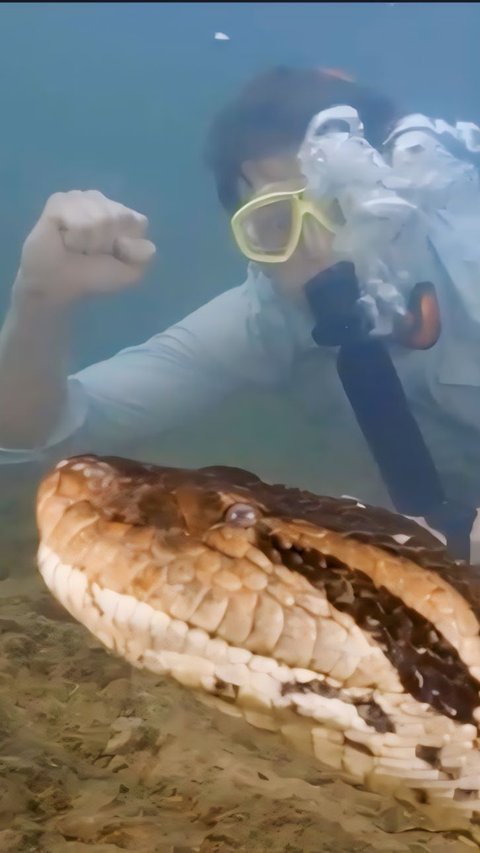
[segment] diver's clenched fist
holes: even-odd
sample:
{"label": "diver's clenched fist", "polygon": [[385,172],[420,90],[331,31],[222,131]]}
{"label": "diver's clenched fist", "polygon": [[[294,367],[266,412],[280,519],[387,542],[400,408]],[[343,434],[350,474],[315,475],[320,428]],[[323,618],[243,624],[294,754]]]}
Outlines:
{"label": "diver's clenched fist", "polygon": [[40,218],[24,243],[19,271],[15,285],[16,290],[40,294],[56,303],[69,302],[86,295],[115,292],[140,280],[146,267],[155,254],[155,245],[146,238],[148,219],[141,214],[107,198],[100,192],[92,190],[57,193],[49,198]]}

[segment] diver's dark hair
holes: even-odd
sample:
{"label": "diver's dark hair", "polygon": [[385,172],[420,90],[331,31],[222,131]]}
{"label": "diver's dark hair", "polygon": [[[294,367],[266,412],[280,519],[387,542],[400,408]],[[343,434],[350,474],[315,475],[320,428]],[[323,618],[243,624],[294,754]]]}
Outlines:
{"label": "diver's dark hair", "polygon": [[206,140],[205,157],[207,165],[213,172],[218,197],[223,207],[232,214],[240,202],[238,185],[241,174],[241,165],[246,161],[274,155],[298,148],[302,141],[309,123],[315,114],[334,105],[347,104],[356,109],[364,125],[366,139],[375,147],[380,147],[400,114],[390,100],[338,73],[319,69],[294,69],[286,67],[276,67],[257,76],[249,82],[243,90],[214,117]]}

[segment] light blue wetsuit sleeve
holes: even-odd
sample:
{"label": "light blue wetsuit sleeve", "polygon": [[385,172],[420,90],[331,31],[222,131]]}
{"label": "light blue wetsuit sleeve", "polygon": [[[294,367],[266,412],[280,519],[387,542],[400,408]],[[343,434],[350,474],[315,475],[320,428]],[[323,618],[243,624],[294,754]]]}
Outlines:
{"label": "light blue wetsuit sleeve", "polygon": [[124,349],[111,358],[93,365],[69,377],[67,401],[59,423],[43,448],[29,451],[0,449],[0,463],[27,462],[55,456],[60,445],[67,441],[69,452],[113,453],[129,445],[184,424],[191,416],[207,411],[237,389],[248,384],[266,387],[275,383],[279,367],[262,343],[262,336],[258,329],[258,296],[248,281],[243,285],[225,292],[170,328],[139,345]]}

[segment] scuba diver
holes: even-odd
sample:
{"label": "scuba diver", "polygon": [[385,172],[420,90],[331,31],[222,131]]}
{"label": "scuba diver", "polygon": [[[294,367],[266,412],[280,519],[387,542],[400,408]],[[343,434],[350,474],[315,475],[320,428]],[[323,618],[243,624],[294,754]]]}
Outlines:
{"label": "scuba diver", "polygon": [[[395,509],[432,529],[458,559],[480,559],[480,345],[480,194],[479,179],[480,131],[473,123],[449,123],[398,110],[390,101],[336,70],[277,68],[257,76],[214,118],[207,138],[206,161],[212,171],[220,203],[230,218],[233,237],[249,264],[246,282],[221,294],[170,328],[99,363],[68,376],[68,330],[73,305],[87,295],[114,293],[139,281],[156,251],[147,237],[148,219],[93,190],[53,194],[24,245],[8,312],[0,336],[0,463],[28,462],[80,452],[111,453],[201,416],[240,388],[256,387],[294,395],[321,424],[328,415],[330,395],[339,394],[341,420],[353,416],[377,465]],[[321,363],[334,369],[336,385],[322,382]]]}

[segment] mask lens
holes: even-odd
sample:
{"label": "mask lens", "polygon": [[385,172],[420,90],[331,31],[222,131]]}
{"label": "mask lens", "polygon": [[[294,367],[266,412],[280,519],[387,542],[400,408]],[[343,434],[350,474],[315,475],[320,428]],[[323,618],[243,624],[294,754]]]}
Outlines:
{"label": "mask lens", "polygon": [[261,206],[252,210],[243,218],[242,227],[245,238],[250,248],[254,251],[272,255],[280,254],[288,247],[292,232],[293,222],[293,204],[292,199],[281,199]]}

